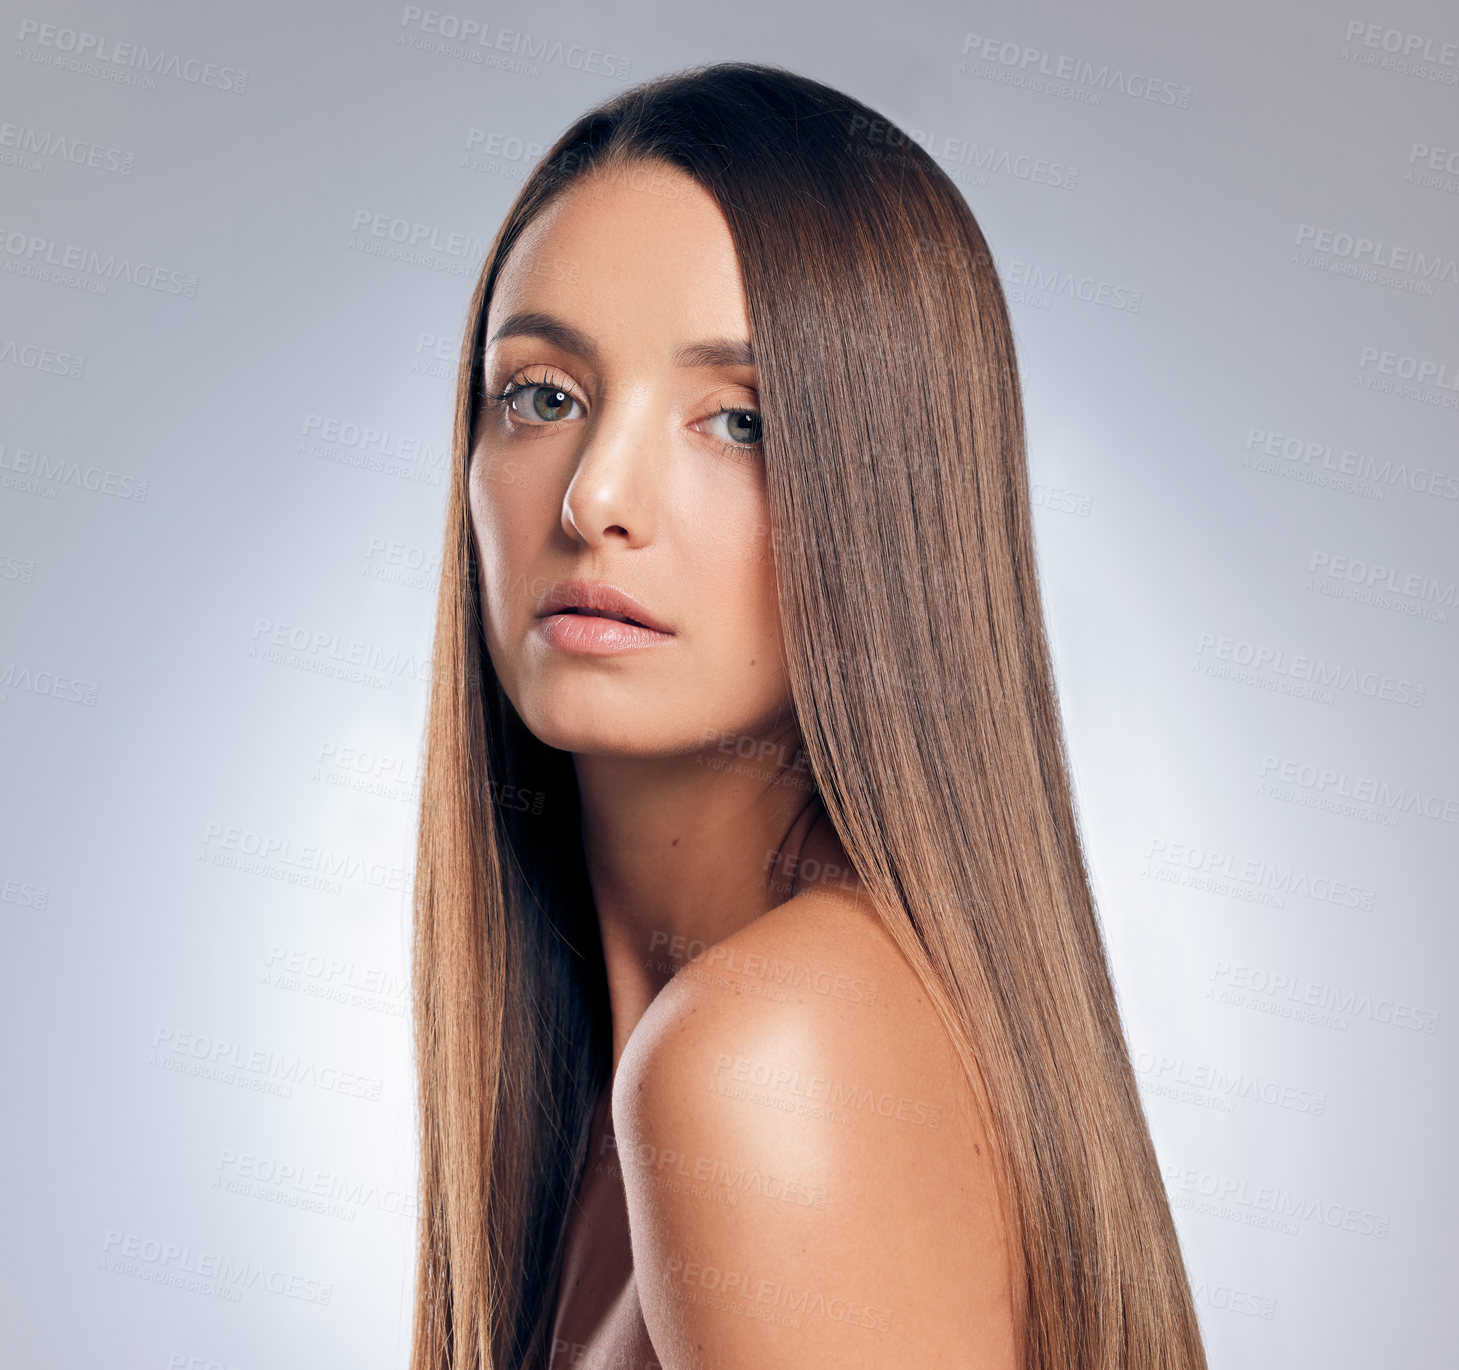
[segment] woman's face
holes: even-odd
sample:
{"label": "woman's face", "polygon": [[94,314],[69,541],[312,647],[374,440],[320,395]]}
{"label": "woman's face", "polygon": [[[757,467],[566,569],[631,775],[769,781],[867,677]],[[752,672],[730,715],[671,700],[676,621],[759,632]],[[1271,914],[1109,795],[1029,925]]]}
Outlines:
{"label": "woman's face", "polygon": [[[515,244],[497,278],[485,329],[484,380],[487,395],[511,395],[483,404],[473,440],[470,492],[487,646],[504,690],[530,730],[549,746],[583,754],[661,756],[701,751],[725,735],[767,737],[788,717],[788,685],[783,661],[759,431],[758,400],[741,279],[727,224],[713,198],[677,168],[640,162],[626,172],[588,173],[541,214]],[[585,612],[552,613],[555,595],[569,580],[611,587],[633,598],[614,607],[588,598]],[[596,607],[650,622],[653,632],[589,612]]]}

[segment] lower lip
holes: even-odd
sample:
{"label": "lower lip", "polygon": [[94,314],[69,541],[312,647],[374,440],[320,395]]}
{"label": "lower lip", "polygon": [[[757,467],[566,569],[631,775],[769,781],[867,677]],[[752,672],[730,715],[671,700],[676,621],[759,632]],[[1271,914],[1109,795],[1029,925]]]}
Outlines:
{"label": "lower lip", "polygon": [[539,620],[541,634],[548,645],[573,653],[588,655],[612,655],[631,650],[661,645],[673,640],[673,634],[594,615],[558,613]]}

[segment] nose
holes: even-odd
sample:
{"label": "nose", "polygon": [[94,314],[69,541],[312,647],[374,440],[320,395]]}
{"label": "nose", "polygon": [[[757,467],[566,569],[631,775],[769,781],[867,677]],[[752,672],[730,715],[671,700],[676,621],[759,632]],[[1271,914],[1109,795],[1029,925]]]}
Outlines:
{"label": "nose", "polygon": [[597,414],[589,422],[582,450],[562,502],[561,525],[568,537],[596,548],[616,539],[631,548],[649,543],[656,533],[666,445],[662,411],[645,388],[623,389],[602,397]]}

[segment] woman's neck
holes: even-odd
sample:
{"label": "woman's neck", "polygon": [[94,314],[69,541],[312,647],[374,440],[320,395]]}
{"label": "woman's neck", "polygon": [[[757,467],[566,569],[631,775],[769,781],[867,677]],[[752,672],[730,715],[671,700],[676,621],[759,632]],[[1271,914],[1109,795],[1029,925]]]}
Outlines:
{"label": "woman's neck", "polygon": [[815,882],[851,875],[795,743],[771,747],[744,744],[748,759],[727,747],[675,758],[574,757],[581,804],[582,841],[603,945],[613,1023],[614,1070],[629,1035],[663,985],[692,958]]}

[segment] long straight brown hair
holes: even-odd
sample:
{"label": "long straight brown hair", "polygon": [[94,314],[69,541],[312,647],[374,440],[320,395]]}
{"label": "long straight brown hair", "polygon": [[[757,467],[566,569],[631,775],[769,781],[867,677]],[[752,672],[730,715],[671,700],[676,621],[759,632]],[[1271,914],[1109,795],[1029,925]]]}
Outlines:
{"label": "long straight brown hair", "polygon": [[411,1370],[513,1370],[547,1363],[569,1201],[583,1169],[593,1108],[610,1075],[610,1026],[601,947],[583,857],[571,758],[532,737],[504,695],[485,649],[468,494],[469,453],[482,379],[483,327],[497,272],[527,225],[575,180],[670,165],[692,176],[722,207],[739,258],[757,367],[769,514],[792,700],[819,798],[881,916],[942,1013],[993,1142],[1012,1246],[1015,1298],[1025,1370],[1191,1370],[1206,1365],[1187,1276],[1128,1055],[1088,879],[1071,789],[1035,566],[1019,378],[1005,298],[985,240],[959,190],[921,147],[863,103],[775,65],[727,63],[692,68],[627,90],[576,120],[530,173],[490,248],[470,304],[458,376],[452,470],[434,655],[415,882],[413,988],[419,1096],[421,1210]]}

